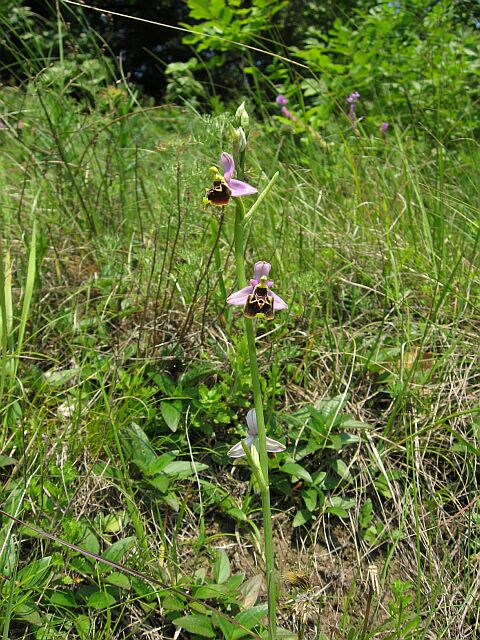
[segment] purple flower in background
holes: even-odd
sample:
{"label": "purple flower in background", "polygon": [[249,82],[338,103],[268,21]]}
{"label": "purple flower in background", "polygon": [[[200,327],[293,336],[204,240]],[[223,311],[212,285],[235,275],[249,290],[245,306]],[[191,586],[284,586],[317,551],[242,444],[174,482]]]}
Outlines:
{"label": "purple flower in background", "polygon": [[355,113],[356,108],[356,104],[360,97],[360,93],[354,90],[347,98],[347,102],[350,106],[348,116],[351,122],[353,128],[356,128],[357,124],[356,111]]}
{"label": "purple flower in background", "polygon": [[293,113],[288,110],[285,106],[282,106],[281,111],[284,116],[289,119],[293,121],[297,120],[296,119]]}
{"label": "purple flower in background", "polygon": [[288,307],[284,300],[272,291],[273,283],[267,279],[272,266],[268,262],[260,261],[254,265],[254,278],[251,279],[249,285],[236,292],[232,293],[227,299],[227,303],[236,306],[244,306],[244,316],[251,318],[262,317],[269,319],[274,319],[274,312],[282,310]]}
{"label": "purple flower in background", "polygon": [[292,121],[296,121],[297,119],[293,113],[285,106],[288,102],[288,100],[285,95],[281,94],[279,94],[276,98],[275,102],[280,105],[281,105],[281,112],[283,116]]}
{"label": "purple flower in background", "polygon": [[386,133],[390,125],[386,122],[382,122],[381,125],[381,133],[384,140],[386,140]]}
{"label": "purple flower in background", "polygon": [[223,177],[219,174],[217,169],[214,169],[215,174],[213,187],[207,191],[206,198],[207,203],[218,206],[225,206],[229,201],[231,196],[238,197],[250,195],[257,193],[257,189],[253,187],[245,182],[238,180],[232,178],[235,168],[234,158],[226,152],[222,152],[221,159],[224,171]]}
{"label": "purple flower in background", "polygon": [[357,101],[359,100],[360,96],[359,92],[355,91],[354,90],[347,98],[347,100],[348,104],[352,105],[355,107]]}
{"label": "purple flower in background", "polygon": [[[244,441],[250,449],[253,443],[256,447],[256,442],[258,438],[258,429],[255,409],[251,409],[247,414],[246,419],[248,427],[248,434]],[[267,452],[274,453],[280,452],[285,450],[285,445],[271,438],[266,437],[266,444]],[[228,451],[227,456],[234,458],[239,458],[245,456],[245,452],[242,445],[242,440],[236,444]]]}

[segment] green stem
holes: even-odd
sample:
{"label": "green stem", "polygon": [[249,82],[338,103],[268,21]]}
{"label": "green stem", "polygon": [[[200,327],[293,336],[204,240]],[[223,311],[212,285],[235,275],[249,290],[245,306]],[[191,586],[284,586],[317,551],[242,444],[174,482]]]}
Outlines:
{"label": "green stem", "polygon": [[260,194],[253,205],[244,217],[243,224],[245,225],[252,218],[254,214],[260,206],[263,200],[268,194],[279,176],[278,170],[273,176],[266,187]]}
{"label": "green stem", "polygon": [[[252,385],[258,430],[258,438],[260,467],[266,484],[260,487],[261,491],[264,536],[265,558],[268,601],[268,640],[276,640],[276,603],[277,593],[274,562],[272,526],[268,472],[268,457],[266,445],[266,431],[264,418],[260,377],[256,353],[254,325],[251,319],[245,317],[245,329],[247,337],[250,367],[252,380]],[[244,242],[243,227],[245,212],[243,203],[239,197],[236,202],[235,227],[235,251],[236,273],[239,287],[243,288],[246,284],[244,261]]]}

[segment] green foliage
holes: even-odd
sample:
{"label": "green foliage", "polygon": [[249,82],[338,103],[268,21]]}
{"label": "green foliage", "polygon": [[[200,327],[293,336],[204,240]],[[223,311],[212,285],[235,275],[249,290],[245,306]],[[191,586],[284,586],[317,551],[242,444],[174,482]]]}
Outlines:
{"label": "green foliage", "polygon": [[[295,493],[301,497],[303,504],[296,514],[293,521],[294,526],[304,525],[318,512],[334,515],[345,519],[350,509],[355,506],[355,502],[345,491],[353,477],[353,469],[344,456],[348,454],[350,447],[359,445],[362,431],[369,426],[354,419],[352,415],[341,413],[346,399],[343,395],[328,400],[324,400],[317,407],[307,405],[299,411],[284,418],[290,426],[289,435],[295,445],[294,450],[288,449],[277,470],[287,475],[294,486]],[[275,489],[290,495],[293,489],[280,478],[274,482]],[[352,429],[361,433],[351,433]],[[335,495],[339,489],[341,495]]]}
{"label": "green foliage", "polygon": [[194,71],[198,69],[199,65],[197,58],[191,58],[186,62],[173,62],[168,64],[165,71],[167,82],[165,97],[166,100],[176,103],[188,102],[192,106],[198,105],[199,99],[205,99],[206,95],[202,84],[194,79]]}
{"label": "green foliage", "polygon": [[[239,0],[187,0],[190,17],[199,22],[195,26],[195,30],[202,33],[189,35],[184,37],[184,42],[195,46],[198,51],[213,50],[220,52],[230,51],[235,48],[234,43],[249,43],[268,30],[276,14],[286,6],[287,1],[278,2],[274,0],[253,0],[250,6],[246,6]],[[214,65],[219,65],[222,58],[217,58]]]}
{"label": "green foliage", "polygon": [[[354,90],[360,91],[361,99],[357,106],[357,116],[362,119],[362,126],[371,131],[377,129],[382,121],[397,122],[402,126],[420,125],[438,139],[445,140],[467,135],[479,125],[475,100],[479,74],[478,59],[478,35],[470,22],[458,21],[459,6],[447,2],[431,3],[425,0],[416,0],[408,3],[381,3],[367,11],[357,9],[350,21],[336,20],[328,34],[313,27],[309,29],[303,47],[291,48],[292,53],[307,63],[315,77],[304,79],[301,84],[306,110],[305,116],[313,127],[327,125],[338,105],[345,113],[348,109],[345,98]],[[296,94],[293,86],[290,93]]]}
{"label": "green foliage", "polygon": [[27,6],[17,0],[4,0],[0,15],[0,32],[4,35],[0,48],[0,58],[2,62],[0,69],[0,74],[4,79],[13,78],[20,79],[24,76],[25,67],[30,66],[29,72],[39,71],[49,58],[57,39],[53,22],[42,20]]}
{"label": "green foliage", "polygon": [[[243,417],[251,405],[251,383],[239,312],[225,307],[225,293],[234,290],[231,207],[226,208],[214,261],[207,263],[219,226],[218,211],[205,211],[200,202],[221,149],[230,149],[229,117],[199,114],[204,95],[189,77],[177,100],[199,98],[195,108],[154,107],[126,82],[116,83],[112,64],[65,52],[63,64],[46,52],[22,87],[2,86],[0,92],[2,118],[0,167],[2,244],[0,294],[3,391],[0,465],[2,509],[126,568],[114,568],[2,518],[0,535],[0,622],[4,637],[69,638],[121,638],[126,623],[147,634],[154,626],[166,636],[238,638],[242,632],[224,613],[262,634],[263,593],[255,564],[260,556],[259,496],[244,464],[226,459],[226,450],[247,432]],[[387,26],[390,9],[383,5],[336,23],[326,36],[310,33],[309,49],[323,84],[307,85],[286,66],[272,65],[268,76],[249,74],[260,85],[249,99],[259,106],[283,84],[298,121],[259,121],[251,111],[249,179],[261,189],[278,168],[280,178],[246,230],[249,235],[248,268],[259,258],[274,262],[275,288],[289,303],[289,312],[256,327],[269,434],[287,444],[287,451],[270,459],[274,529],[284,565],[315,566],[313,588],[295,600],[282,592],[283,616],[296,629],[296,613],[311,602],[317,619],[320,591],[346,616],[332,622],[345,637],[360,638],[364,588],[358,577],[372,560],[377,561],[383,594],[374,596],[369,637],[410,638],[474,633],[477,610],[471,597],[478,552],[478,400],[475,392],[478,375],[478,185],[473,178],[479,159],[470,83],[474,73],[470,55],[458,41],[463,28],[469,47],[473,32],[440,4],[422,17],[423,31],[417,39],[412,16],[393,13]],[[461,121],[466,138],[444,147],[424,142],[424,123]],[[426,71],[448,64],[444,89],[459,99],[444,114],[447,92],[436,107]],[[353,87],[361,92],[358,137],[337,106]],[[407,110],[394,72],[395,60],[404,65],[408,93],[416,96],[415,110]],[[394,107],[398,125],[383,140],[370,134]],[[202,71],[192,65],[172,67],[177,78]],[[377,32],[392,59],[383,61],[375,40]],[[319,138],[315,123],[325,124],[325,142]],[[144,578],[128,574],[128,567],[141,571]],[[408,574],[415,584],[396,581]],[[450,50],[463,62],[459,71]],[[415,42],[423,57],[414,59]]]}

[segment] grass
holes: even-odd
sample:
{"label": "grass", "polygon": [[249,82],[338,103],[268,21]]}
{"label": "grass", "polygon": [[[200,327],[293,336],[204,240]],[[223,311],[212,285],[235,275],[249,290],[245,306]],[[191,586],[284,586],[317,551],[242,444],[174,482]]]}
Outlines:
{"label": "grass", "polygon": [[[71,544],[140,572],[145,578],[108,567],[4,517],[0,531],[2,638],[158,638],[235,637],[233,618],[259,635],[262,609],[259,499],[242,465],[232,466],[225,453],[241,433],[251,398],[246,349],[237,314],[226,308],[225,293],[234,290],[233,214],[204,209],[201,200],[221,151],[229,148],[229,115],[204,115],[188,107],[142,108],[129,86],[105,82],[78,96],[82,78],[65,83],[52,65],[19,89],[3,86],[0,100],[9,128],[1,130],[0,180],[2,185],[1,306],[2,316],[1,509]],[[247,166],[249,181],[263,189],[278,169],[279,179],[248,227],[247,271],[258,258],[272,261],[276,290],[288,301],[289,311],[257,329],[260,360],[272,432],[287,443],[287,452],[271,461],[275,537],[280,572],[305,572],[309,589],[281,582],[280,613],[282,625],[306,638],[476,638],[478,623],[478,468],[479,188],[474,179],[480,151],[472,137],[445,147],[416,132],[392,127],[385,142],[365,130],[356,135],[339,115],[325,136],[331,147],[273,120],[253,122]],[[366,622],[368,565],[377,565],[380,584]],[[21,114],[23,129],[13,126]]]}

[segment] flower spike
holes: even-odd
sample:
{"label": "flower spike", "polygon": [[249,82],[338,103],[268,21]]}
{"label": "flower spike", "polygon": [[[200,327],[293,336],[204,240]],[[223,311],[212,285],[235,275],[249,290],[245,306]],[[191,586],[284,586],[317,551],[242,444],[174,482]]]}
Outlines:
{"label": "flower spike", "polygon": [[[258,436],[258,429],[255,409],[250,409],[246,417],[248,428],[248,435],[243,441],[247,446],[250,450],[253,444],[255,447]],[[271,438],[267,437],[266,440],[267,448],[267,452],[274,453],[284,451],[286,447],[281,443]],[[228,456],[234,458],[239,458],[245,456],[245,452],[242,445],[242,440],[232,447],[227,453]]]}

